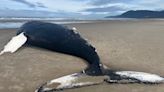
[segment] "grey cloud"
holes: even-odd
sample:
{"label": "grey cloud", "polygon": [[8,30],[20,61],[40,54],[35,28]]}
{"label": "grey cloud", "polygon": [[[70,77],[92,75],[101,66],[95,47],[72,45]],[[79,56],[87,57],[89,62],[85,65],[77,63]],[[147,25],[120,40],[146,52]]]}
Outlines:
{"label": "grey cloud", "polygon": [[126,9],[116,6],[109,6],[111,7],[106,7],[100,8],[96,7],[98,8],[91,8],[84,10],[87,12],[108,12],[121,11],[126,11]]}
{"label": "grey cloud", "polygon": [[13,1],[25,4],[26,5],[33,8],[35,7],[39,7],[46,8],[43,4],[38,2],[35,4],[29,2],[25,0],[11,0]]}
{"label": "grey cloud", "polygon": [[35,7],[36,5],[28,2],[25,0],[11,0],[14,1],[21,3],[22,3],[29,6],[30,7]]}
{"label": "grey cloud", "polygon": [[88,0],[89,2],[89,4],[94,5],[103,5],[115,3],[128,3],[126,2],[130,3],[136,0]]}
{"label": "grey cloud", "polygon": [[46,8],[48,7],[44,6],[44,4],[37,2],[37,6],[39,7]]}

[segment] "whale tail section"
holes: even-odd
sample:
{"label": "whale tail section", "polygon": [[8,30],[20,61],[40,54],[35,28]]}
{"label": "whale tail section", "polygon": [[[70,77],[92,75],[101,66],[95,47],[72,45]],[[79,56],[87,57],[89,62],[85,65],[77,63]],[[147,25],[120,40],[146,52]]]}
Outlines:
{"label": "whale tail section", "polygon": [[13,37],[4,47],[4,49],[0,52],[0,56],[1,55],[7,52],[14,53],[15,52],[22,46],[26,43],[27,39],[27,38],[24,34],[23,32],[18,35]]}
{"label": "whale tail section", "polygon": [[130,71],[114,71],[108,70],[108,74],[103,75],[99,76],[93,76],[87,75],[87,74],[82,72],[78,73],[75,73],[61,77],[54,79],[45,83],[35,90],[35,92],[51,92],[63,90],[78,88],[89,86],[98,85],[105,83],[114,84],[112,83],[123,84],[136,83],[153,84],[157,84],[164,83],[164,78],[159,76],[155,74],[146,73],[142,72]]}

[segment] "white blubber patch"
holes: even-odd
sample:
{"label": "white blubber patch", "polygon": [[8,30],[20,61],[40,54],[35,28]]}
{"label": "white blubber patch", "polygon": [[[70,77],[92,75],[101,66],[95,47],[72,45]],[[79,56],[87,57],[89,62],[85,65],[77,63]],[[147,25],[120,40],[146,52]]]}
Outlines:
{"label": "white blubber patch", "polygon": [[77,30],[76,27],[72,27],[72,30],[76,31]]}
{"label": "white blubber patch", "polygon": [[24,44],[26,43],[27,39],[27,38],[24,34],[23,32],[18,35],[13,37],[4,47],[4,48],[0,53],[0,55],[4,54],[6,52],[14,53],[16,51]]}
{"label": "white blubber patch", "polygon": [[123,77],[132,78],[136,79],[142,82],[156,83],[160,83],[164,82],[164,78],[158,75],[154,74],[146,73],[142,72],[130,71],[119,71],[115,73]]}
{"label": "white blubber patch", "polygon": [[72,27],[73,32],[76,34],[81,34],[77,31],[76,27]]}

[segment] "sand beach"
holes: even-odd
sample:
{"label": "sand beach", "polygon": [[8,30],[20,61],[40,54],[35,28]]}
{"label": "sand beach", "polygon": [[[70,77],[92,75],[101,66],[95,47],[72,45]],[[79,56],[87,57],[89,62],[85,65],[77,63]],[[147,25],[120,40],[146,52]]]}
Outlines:
{"label": "sand beach", "polygon": [[[88,39],[89,42],[94,46],[95,46],[102,62],[110,68],[117,70],[128,70],[145,72],[158,74],[159,75],[164,76],[164,20],[109,20],[107,21],[100,21],[85,23],[81,23],[65,24],[69,27],[76,27],[83,37]],[[50,51],[43,49],[34,47],[24,46],[15,53],[11,54],[7,53],[1,56],[0,57],[0,92],[33,92],[41,84],[49,80],[62,76],[76,72],[78,72],[86,67],[85,61],[79,58],[72,56],[55,52]],[[102,85],[97,85],[93,86],[74,89],[63,91],[66,92],[126,92],[164,92],[164,84],[156,85],[134,84],[104,84]],[[11,37],[15,35],[17,29],[0,29],[0,50],[2,50],[4,45],[11,39]]]}

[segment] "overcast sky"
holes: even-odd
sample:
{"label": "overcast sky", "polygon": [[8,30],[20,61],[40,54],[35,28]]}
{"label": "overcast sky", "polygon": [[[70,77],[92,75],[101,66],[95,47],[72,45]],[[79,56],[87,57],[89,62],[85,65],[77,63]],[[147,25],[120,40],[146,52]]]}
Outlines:
{"label": "overcast sky", "polygon": [[0,10],[13,10],[11,9],[18,10],[28,10],[43,11],[60,12],[74,14],[84,15],[97,16],[116,15],[124,12],[128,10],[164,10],[164,0],[0,0]]}

